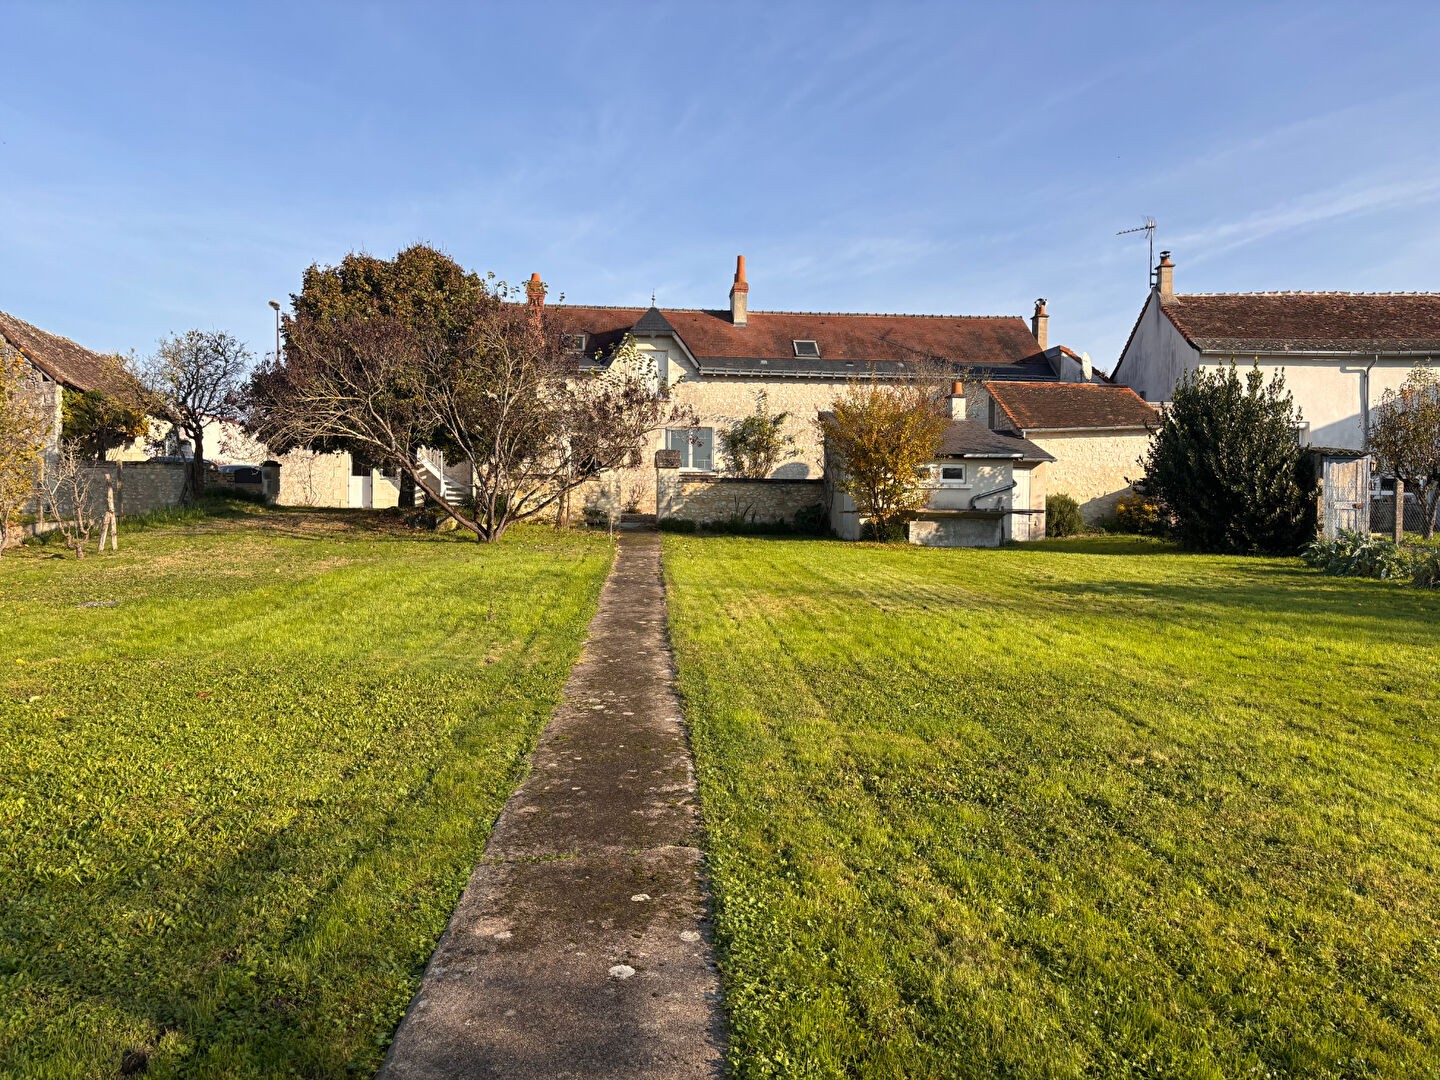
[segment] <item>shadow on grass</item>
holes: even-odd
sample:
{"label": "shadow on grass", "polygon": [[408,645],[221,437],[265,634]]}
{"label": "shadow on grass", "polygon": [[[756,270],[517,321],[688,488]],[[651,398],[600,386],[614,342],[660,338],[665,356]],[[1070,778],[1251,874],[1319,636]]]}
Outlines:
{"label": "shadow on grass", "polygon": [[1240,576],[1230,573],[1219,579],[1188,582],[1111,579],[1081,583],[1032,582],[1034,592],[1079,603],[1157,603],[1201,612],[1224,608],[1227,616],[1304,620],[1306,634],[1354,635],[1358,622],[1371,622],[1370,633],[1389,641],[1412,644],[1440,628],[1440,602],[1400,583],[1356,578],[1338,579],[1298,566],[1291,568],[1272,564],[1257,565],[1254,573]]}

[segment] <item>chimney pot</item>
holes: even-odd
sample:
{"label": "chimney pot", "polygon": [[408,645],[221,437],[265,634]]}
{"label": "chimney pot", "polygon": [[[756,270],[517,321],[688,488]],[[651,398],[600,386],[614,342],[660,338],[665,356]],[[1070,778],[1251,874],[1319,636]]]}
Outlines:
{"label": "chimney pot", "polygon": [[1167,250],[1160,253],[1160,260],[1156,269],[1156,287],[1162,299],[1170,299],[1174,294],[1174,264],[1171,258],[1171,252]]}
{"label": "chimney pot", "polygon": [[730,291],[731,308],[733,325],[740,326],[746,325],[748,320],[748,285],[745,272],[745,259],[744,255],[738,255],[734,282]]}
{"label": "chimney pot", "polygon": [[534,271],[526,287],[527,298],[530,304],[537,307],[544,307],[547,291],[538,273]]}
{"label": "chimney pot", "polygon": [[1034,313],[1032,317],[1032,331],[1040,351],[1045,351],[1048,347],[1048,314],[1046,310],[1046,298],[1038,298],[1035,303]]}

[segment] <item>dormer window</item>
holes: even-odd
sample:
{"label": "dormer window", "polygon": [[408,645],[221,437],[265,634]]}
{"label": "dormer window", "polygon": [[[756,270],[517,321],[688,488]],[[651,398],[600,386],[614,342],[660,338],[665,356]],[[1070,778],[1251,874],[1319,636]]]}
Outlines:
{"label": "dormer window", "polygon": [[584,354],[588,339],[588,335],[584,333],[561,334],[561,347],[567,354]]}
{"label": "dormer window", "polygon": [[820,350],[817,340],[799,339],[792,342],[796,358],[820,359]]}

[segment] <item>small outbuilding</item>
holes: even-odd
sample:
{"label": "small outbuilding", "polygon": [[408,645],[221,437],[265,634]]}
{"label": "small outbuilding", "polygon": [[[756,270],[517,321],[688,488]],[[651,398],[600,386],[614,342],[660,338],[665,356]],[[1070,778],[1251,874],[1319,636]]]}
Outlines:
{"label": "small outbuilding", "polygon": [[[982,421],[965,419],[965,398],[958,393],[951,403],[953,419],[945,431],[934,460],[928,468],[929,503],[909,524],[908,541],[921,546],[965,547],[996,547],[1006,542],[1044,538],[1045,527],[1046,466],[1055,459],[1039,446],[1018,435],[992,430]],[[828,452],[825,461],[824,484],[831,528],[840,539],[857,540],[863,537],[865,525],[853,500],[842,489],[843,470]]]}

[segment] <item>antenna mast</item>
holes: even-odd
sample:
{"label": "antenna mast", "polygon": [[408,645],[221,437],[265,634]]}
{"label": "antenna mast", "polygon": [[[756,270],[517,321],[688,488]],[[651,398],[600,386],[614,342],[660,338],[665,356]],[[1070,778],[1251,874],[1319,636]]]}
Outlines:
{"label": "antenna mast", "polygon": [[1120,231],[1115,235],[1124,235],[1145,232],[1148,240],[1149,254],[1147,269],[1147,283],[1150,287],[1154,287],[1154,242],[1157,225],[1156,220],[1150,216],[1146,216],[1141,226]]}

